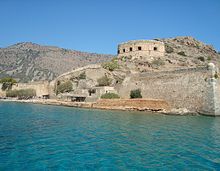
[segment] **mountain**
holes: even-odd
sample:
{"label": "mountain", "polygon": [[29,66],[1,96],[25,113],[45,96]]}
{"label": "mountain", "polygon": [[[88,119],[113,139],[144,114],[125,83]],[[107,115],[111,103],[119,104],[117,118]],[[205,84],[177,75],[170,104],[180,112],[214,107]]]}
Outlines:
{"label": "mountain", "polygon": [[28,42],[24,42],[22,43],[18,43],[14,45],[10,46],[6,48],[0,48],[0,78],[7,77],[12,77],[16,79],[20,82],[36,81],[41,80],[52,80],[59,75],[66,72],[76,68],[84,66],[90,64],[102,63],[103,62],[109,61],[115,56],[110,55],[91,53],[84,52],[73,50],[69,50],[57,47],[49,46],[42,46],[34,43]]}

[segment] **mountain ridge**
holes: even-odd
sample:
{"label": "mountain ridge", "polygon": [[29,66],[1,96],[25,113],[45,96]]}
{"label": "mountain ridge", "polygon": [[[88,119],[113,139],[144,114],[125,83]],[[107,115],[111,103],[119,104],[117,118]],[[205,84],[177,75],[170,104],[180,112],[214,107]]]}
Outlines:
{"label": "mountain ridge", "polygon": [[72,69],[90,64],[100,63],[110,61],[113,55],[93,53],[79,51],[75,50],[71,50],[54,46],[40,45],[35,43],[29,42],[20,42],[15,44],[14,44],[4,48],[0,48],[0,78],[5,77],[12,77],[16,79],[20,82],[36,81],[43,80],[52,80],[59,75]]}

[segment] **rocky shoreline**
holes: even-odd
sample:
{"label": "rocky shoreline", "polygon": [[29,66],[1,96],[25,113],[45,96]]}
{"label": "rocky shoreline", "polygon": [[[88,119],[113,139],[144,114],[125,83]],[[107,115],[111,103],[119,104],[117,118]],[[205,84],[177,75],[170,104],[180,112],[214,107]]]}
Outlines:
{"label": "rocky shoreline", "polygon": [[[151,112],[160,114],[171,115],[181,116],[186,115],[200,115],[196,112],[193,112],[188,110],[184,108],[178,109],[173,109],[169,108],[168,104],[161,100],[143,99],[136,99],[132,100],[128,99],[121,100],[123,99],[113,100],[108,99],[102,100],[100,100],[96,102],[72,102],[54,99],[31,99],[27,100],[9,99],[0,99],[0,101],[9,102],[29,103],[47,105],[62,106],[79,108],[96,109],[109,110],[130,111]],[[130,102],[137,104],[128,106]],[[147,107],[143,106],[143,105],[147,103],[148,103]],[[123,102],[128,104],[119,104]]]}

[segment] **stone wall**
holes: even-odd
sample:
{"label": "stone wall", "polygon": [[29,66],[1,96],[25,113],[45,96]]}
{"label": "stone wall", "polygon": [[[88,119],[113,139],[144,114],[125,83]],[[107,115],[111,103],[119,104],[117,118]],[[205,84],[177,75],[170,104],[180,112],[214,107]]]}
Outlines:
{"label": "stone wall", "polygon": [[136,74],[132,74],[125,79],[121,87],[118,87],[118,92],[122,98],[129,98],[130,91],[136,89],[141,89],[143,98],[154,99],[161,99],[167,101],[172,108],[185,108],[191,111],[199,112],[204,114],[215,115],[219,115],[220,111],[219,106],[220,108],[220,86],[219,88],[220,83],[219,79],[215,79],[213,73],[214,68],[210,70],[206,67],[201,68],[185,69],[180,70],[163,72],[157,72]]}
{"label": "stone wall", "polygon": [[18,83],[12,86],[12,90],[28,89],[32,89],[36,90],[36,96],[38,97],[42,97],[44,95],[49,95],[49,82],[45,81],[40,81],[38,82],[22,83]]}
{"label": "stone wall", "polygon": [[2,84],[0,84],[0,97],[5,97],[6,96],[6,92],[4,91],[2,91]]}
{"label": "stone wall", "polygon": [[[213,81],[216,81],[213,83],[214,89],[213,93],[214,97],[213,98],[213,102],[215,106],[214,107],[214,113],[216,116],[220,116],[220,80],[218,79]],[[212,116],[212,113],[209,113],[209,115],[211,114]]]}
{"label": "stone wall", "polygon": [[131,41],[123,43],[118,45],[118,57],[120,58],[124,57],[128,57],[132,59],[147,59],[151,57],[163,57],[165,52],[165,47],[163,42],[156,41],[152,40],[139,40],[137,41]]}

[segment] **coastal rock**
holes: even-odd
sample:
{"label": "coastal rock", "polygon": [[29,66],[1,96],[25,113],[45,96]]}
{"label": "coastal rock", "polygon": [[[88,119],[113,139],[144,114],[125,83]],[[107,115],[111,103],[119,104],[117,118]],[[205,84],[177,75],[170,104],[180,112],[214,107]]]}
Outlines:
{"label": "coastal rock", "polygon": [[173,115],[183,115],[194,114],[196,113],[192,113],[194,112],[187,110],[189,109],[183,108],[177,108],[179,109],[173,108],[175,109],[172,109],[166,113]]}

